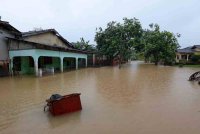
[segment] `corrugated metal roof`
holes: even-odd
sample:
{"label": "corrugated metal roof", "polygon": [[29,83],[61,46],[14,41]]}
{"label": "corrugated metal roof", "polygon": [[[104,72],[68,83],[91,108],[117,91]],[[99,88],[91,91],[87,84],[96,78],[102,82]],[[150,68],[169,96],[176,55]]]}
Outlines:
{"label": "corrugated metal roof", "polygon": [[3,21],[0,20],[0,26],[1,26],[9,31],[13,32],[17,34],[21,34],[21,32],[11,25],[10,26],[9,22]]}
{"label": "corrugated metal roof", "polygon": [[54,29],[46,29],[44,30],[36,30],[27,32],[23,32],[22,35],[22,37],[25,37],[37,35],[50,32],[54,33],[54,34],[69,46],[69,47],[74,48],[74,46],[64,38]]}
{"label": "corrugated metal roof", "polygon": [[26,32],[22,32],[22,36],[24,37],[36,35],[49,32],[55,32],[56,34],[56,30],[54,29],[47,29],[43,30],[35,30]]}
{"label": "corrugated metal roof", "polygon": [[13,38],[7,37],[7,39],[12,40],[19,41],[27,43],[34,45],[36,49],[42,49],[53,50],[57,51],[72,52],[83,53],[88,54],[86,53],[91,53],[93,52],[85,51],[81,50],[72,48],[68,48],[57,46],[53,46],[44,44],[38,43],[27,41],[20,39]]}

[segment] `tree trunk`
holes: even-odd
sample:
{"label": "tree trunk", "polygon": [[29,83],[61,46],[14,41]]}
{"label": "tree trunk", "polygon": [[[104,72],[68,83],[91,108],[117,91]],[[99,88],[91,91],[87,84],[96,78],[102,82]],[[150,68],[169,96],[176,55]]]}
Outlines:
{"label": "tree trunk", "polygon": [[121,56],[119,56],[119,69],[121,69]]}
{"label": "tree trunk", "polygon": [[159,59],[157,55],[154,55],[155,63],[156,67],[158,65]]}

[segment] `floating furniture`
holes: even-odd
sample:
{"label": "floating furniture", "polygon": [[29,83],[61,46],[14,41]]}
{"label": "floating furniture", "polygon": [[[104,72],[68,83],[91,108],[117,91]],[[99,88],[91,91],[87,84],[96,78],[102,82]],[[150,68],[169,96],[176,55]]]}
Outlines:
{"label": "floating furniture", "polygon": [[199,81],[200,79],[200,71],[199,71],[197,72],[196,72],[190,76],[189,81]]}
{"label": "floating furniture", "polygon": [[81,110],[82,108],[80,97],[80,93],[75,93],[71,94],[62,96],[58,94],[55,94],[50,97],[50,99],[46,100],[47,104],[44,108],[44,112],[46,109],[46,107],[49,107],[49,111],[50,111],[53,116],[54,114],[54,116],[63,114],[77,111]]}

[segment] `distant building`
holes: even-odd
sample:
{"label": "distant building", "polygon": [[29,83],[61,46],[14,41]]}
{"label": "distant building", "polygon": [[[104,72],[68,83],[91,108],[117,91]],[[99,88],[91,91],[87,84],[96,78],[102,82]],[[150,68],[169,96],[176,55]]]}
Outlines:
{"label": "distant building", "polygon": [[34,74],[37,76],[42,73],[50,70],[54,72],[55,71],[63,72],[65,70],[73,69],[77,69],[83,67],[87,67],[87,56],[88,52],[76,49],[64,38],[54,29],[41,30],[36,30],[22,33],[8,23],[9,22],[0,21],[0,58],[1,62],[5,62],[9,65],[9,69],[7,69],[10,74]]}
{"label": "distant building", "polygon": [[188,47],[182,49],[178,49],[176,53],[176,62],[178,63],[183,60],[184,61],[189,62],[191,59],[192,55],[200,55],[200,45],[196,45]]}
{"label": "distant building", "polygon": [[12,26],[7,22],[5,21],[1,21],[0,19],[0,76],[4,76],[9,74],[9,55],[7,43],[8,43],[6,37],[14,38],[18,38],[20,35],[21,34],[19,30],[18,30]]}

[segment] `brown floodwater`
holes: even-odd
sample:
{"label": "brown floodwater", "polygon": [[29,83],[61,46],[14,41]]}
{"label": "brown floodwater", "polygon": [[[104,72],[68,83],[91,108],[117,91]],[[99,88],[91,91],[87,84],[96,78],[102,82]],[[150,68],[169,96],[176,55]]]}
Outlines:
{"label": "brown floodwater", "polygon": [[[149,134],[200,134],[200,86],[195,82],[191,82],[187,81],[189,76],[196,71],[200,70],[199,68],[183,68],[163,66],[156,66],[149,64],[145,64],[142,62],[133,62],[124,66],[120,69],[113,67],[89,68],[39,78],[32,76],[23,76],[0,78],[0,134],[47,134],[61,133],[76,134]],[[81,93],[81,97],[83,109],[82,111],[54,117],[47,112],[43,112],[43,108],[45,104],[45,100],[52,94],[56,93],[63,94],[69,94],[76,92]]]}

